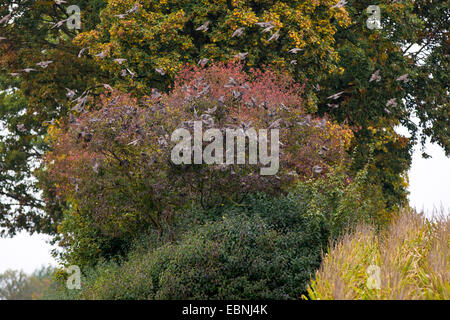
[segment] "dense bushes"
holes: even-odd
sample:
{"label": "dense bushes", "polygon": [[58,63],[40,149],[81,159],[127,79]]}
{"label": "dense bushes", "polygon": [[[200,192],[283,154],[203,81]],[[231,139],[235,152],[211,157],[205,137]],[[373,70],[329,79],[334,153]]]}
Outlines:
{"label": "dense bushes", "polygon": [[337,245],[333,247],[324,259],[322,266],[317,272],[308,291],[312,299],[443,299],[448,300],[450,296],[450,259],[449,255],[450,235],[450,220],[447,215],[435,221],[428,221],[422,216],[410,211],[403,211],[386,232],[378,234],[371,228],[367,226],[359,228],[357,232],[345,236]]}
{"label": "dense bushes", "polygon": [[[178,241],[170,242],[157,241],[154,236],[145,239],[133,249],[126,259],[119,263],[106,261],[94,268],[84,270],[83,289],[76,298],[91,299],[297,299],[306,293],[306,287],[315,270],[320,266],[322,252],[326,247],[330,238],[335,238],[339,231],[351,226],[359,221],[367,221],[371,219],[370,215],[384,209],[375,205],[364,207],[364,211],[353,210],[353,197],[364,199],[364,192],[357,192],[365,182],[362,177],[346,184],[347,190],[353,190],[352,194],[343,192],[338,195],[322,188],[326,181],[339,181],[339,172],[332,172],[322,179],[300,182],[289,195],[274,198],[262,193],[249,196],[240,204],[207,209],[193,208],[179,217],[175,228],[180,235]],[[338,207],[342,210],[338,213],[346,223],[332,221]],[[324,201],[322,208],[310,199],[315,197]],[[73,298],[73,292],[69,292],[64,298]]]}
{"label": "dense bushes", "polygon": [[299,298],[305,291],[306,284],[313,271],[319,266],[322,247],[328,242],[328,232],[320,225],[313,226],[302,212],[303,205],[300,198],[292,196],[273,201],[262,195],[252,197],[239,206],[233,206],[220,212],[216,210],[196,214],[208,217],[204,224],[187,232],[179,242],[165,244],[155,250],[142,247],[132,252],[128,260],[121,265],[109,263],[99,267],[95,273],[87,272],[80,297],[90,299],[256,299],[292,299]]}

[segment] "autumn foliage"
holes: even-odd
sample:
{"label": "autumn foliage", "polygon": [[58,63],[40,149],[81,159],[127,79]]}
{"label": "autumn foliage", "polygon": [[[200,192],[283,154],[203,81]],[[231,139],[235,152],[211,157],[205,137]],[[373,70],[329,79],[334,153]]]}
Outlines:
{"label": "autumn foliage", "polygon": [[[275,72],[269,68],[265,71],[253,70],[248,74],[243,72],[240,64],[217,64],[208,68],[188,67],[180,73],[170,93],[162,95],[154,89],[152,94],[138,101],[125,95],[104,95],[101,105],[91,105],[89,111],[51,130],[52,151],[47,154],[48,177],[55,183],[57,196],[70,203],[69,215],[88,215],[92,225],[106,235],[120,238],[151,226],[160,233],[169,232],[171,220],[178,209],[194,201],[205,207],[219,206],[229,202],[241,202],[248,193],[260,191],[274,195],[286,192],[297,181],[319,177],[328,172],[329,167],[347,161],[345,150],[349,145],[352,135],[349,129],[333,123],[325,118],[314,118],[303,113],[303,86],[295,83],[289,75]],[[204,128],[213,127],[223,131],[227,128],[258,129],[276,128],[280,130],[280,168],[276,175],[260,176],[260,164],[208,164],[175,165],[169,158],[175,143],[169,138],[175,129],[184,127],[191,131],[193,120],[202,121]]]}

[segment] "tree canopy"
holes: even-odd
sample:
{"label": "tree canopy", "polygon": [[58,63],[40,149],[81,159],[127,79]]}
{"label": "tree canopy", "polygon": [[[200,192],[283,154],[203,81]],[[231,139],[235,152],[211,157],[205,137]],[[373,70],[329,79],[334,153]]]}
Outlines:
{"label": "tree canopy", "polygon": [[[304,111],[319,116],[326,115],[341,124],[350,126],[353,132],[353,170],[359,170],[372,158],[369,176],[381,186],[390,206],[398,205],[406,200],[406,182],[404,176],[410,164],[411,145],[417,141],[419,131],[441,145],[449,154],[448,55],[449,48],[448,31],[449,4],[442,1],[411,0],[397,1],[347,1],[346,6],[335,0],[261,1],[232,0],[202,1],[111,0],[77,1],[81,11],[81,30],[69,29],[65,23],[57,24],[70,16],[65,9],[69,4],[58,4],[52,1],[7,0],[0,6],[0,16],[5,18],[0,25],[0,92],[0,122],[4,128],[0,144],[0,224],[5,232],[12,234],[21,229],[55,234],[64,210],[48,179],[40,173],[38,182],[35,173],[46,169],[42,160],[49,147],[48,132],[87,111],[100,108],[102,95],[113,89],[139,99],[150,96],[154,89],[169,93],[179,72],[187,64],[210,65],[217,62],[241,61],[245,71],[269,65],[290,73],[298,83],[304,84]],[[381,9],[381,29],[368,29],[366,22],[370,15],[366,10],[369,5],[378,5]],[[394,127],[400,124],[406,125],[413,135],[409,140],[395,133]],[[418,124],[412,123],[412,117],[417,117]]]}

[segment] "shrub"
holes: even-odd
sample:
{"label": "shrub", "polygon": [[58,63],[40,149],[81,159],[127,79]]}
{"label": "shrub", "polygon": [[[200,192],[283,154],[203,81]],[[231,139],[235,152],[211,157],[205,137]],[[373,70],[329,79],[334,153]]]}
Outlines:
{"label": "shrub", "polygon": [[[185,231],[178,241],[162,243],[156,250],[152,239],[149,244],[135,246],[126,259],[119,263],[109,261],[99,264],[96,268],[84,270],[83,289],[77,298],[88,299],[296,299],[306,292],[306,287],[311,276],[320,265],[322,253],[334,231],[337,235],[340,224],[333,225],[329,220],[329,215],[334,213],[320,212],[310,199],[321,191],[310,181],[298,183],[294,191],[285,196],[273,198],[263,193],[250,195],[240,204],[220,206],[205,210],[197,207],[185,213],[180,223]],[[358,221],[366,221],[367,217],[361,214],[343,218],[350,226]],[[336,200],[336,196],[332,192],[321,195],[326,204]],[[340,199],[341,203],[349,202],[350,196],[342,192]],[[356,190],[357,180],[348,183],[347,187]],[[333,173],[329,173],[321,182],[328,180]],[[349,214],[351,210],[342,210],[341,214]],[[332,205],[324,208],[333,209]]]}
{"label": "shrub", "polygon": [[[306,115],[303,109],[302,85],[295,83],[291,76],[269,69],[244,72],[240,64],[216,64],[208,68],[187,67],[179,75],[174,86],[169,94],[152,94],[139,101],[124,95],[104,96],[101,105],[91,107],[77,118],[50,128],[52,150],[46,154],[46,170],[42,175],[53,184],[51,192],[61,202],[66,204],[64,220],[58,230],[63,238],[61,244],[72,252],[70,263],[95,264],[99,259],[123,254],[134,237],[153,229],[163,236],[175,237],[172,227],[176,213],[190,203],[201,204],[205,209],[231,202],[240,202],[249,193],[260,191],[274,195],[288,192],[295,182],[325,175],[330,168],[346,159],[345,151],[353,135],[347,127],[334,124],[325,118],[319,119]],[[276,128],[280,130],[280,168],[277,175],[260,176],[261,164],[227,165],[213,164],[174,165],[170,157],[173,146],[170,137],[173,130],[184,127],[192,132],[192,120],[202,121],[204,127],[221,129],[251,127],[258,129]]]}
{"label": "shrub", "polygon": [[250,196],[243,204],[225,208],[191,213],[197,225],[204,218],[204,224],[192,227],[178,242],[164,244],[156,250],[145,246],[137,247],[122,264],[107,262],[85,272],[82,284],[83,289],[78,298],[89,299],[274,299],[297,299],[305,292],[306,284],[313,271],[319,267],[322,246],[327,244],[328,236],[327,230],[314,228],[302,213],[303,203],[300,198],[293,195],[275,200],[271,200],[264,194]]}
{"label": "shrub", "polygon": [[308,290],[310,299],[443,299],[448,300],[450,296],[449,248],[450,240],[450,220],[447,216],[435,221],[429,221],[424,216],[409,210],[403,210],[387,231],[377,234],[373,228],[366,226],[359,227],[355,233],[345,235],[338,244],[332,247],[324,258],[321,268],[316,273]]}

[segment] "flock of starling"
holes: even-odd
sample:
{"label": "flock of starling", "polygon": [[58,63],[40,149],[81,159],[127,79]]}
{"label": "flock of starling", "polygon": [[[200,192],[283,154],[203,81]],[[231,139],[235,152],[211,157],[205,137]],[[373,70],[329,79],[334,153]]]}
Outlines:
{"label": "flock of starling", "polygon": [[[89,91],[88,89],[75,99],[76,94],[75,90],[67,88],[66,96],[72,101],[78,102],[73,108],[74,111],[83,112],[88,97]],[[270,20],[269,22],[259,22],[255,24],[261,28],[261,33],[267,33],[272,31],[275,26]],[[132,8],[121,14],[113,15],[120,19],[124,19],[129,15],[138,12],[140,3],[136,3]],[[194,30],[207,33],[212,22],[208,20]],[[381,82],[380,70],[376,70],[370,77],[369,82]],[[230,38],[241,37],[245,34],[245,27],[235,29]],[[396,97],[387,101],[385,111],[390,114],[389,107],[397,107],[397,102]],[[128,75],[135,78],[136,74],[127,68],[121,70],[120,75],[124,77]],[[268,41],[277,41],[280,37],[280,29],[277,29],[268,39]],[[336,101],[344,94],[344,90],[327,97],[328,100]],[[37,66],[43,69],[47,68],[53,61],[48,60],[36,63]],[[410,81],[408,73],[398,77],[396,81],[406,83]],[[8,23],[12,16],[12,12],[0,19],[0,25]],[[239,60],[244,60],[248,56],[248,52],[242,52],[233,56]],[[340,0],[331,8],[341,8],[347,4],[347,0]],[[205,67],[210,60],[207,58],[202,58],[197,62],[201,67]],[[53,24],[51,29],[61,27],[68,19],[64,19]],[[225,87],[233,87],[238,84],[231,76]],[[29,67],[21,70],[19,70],[25,73],[40,72],[36,69]],[[152,98],[157,98],[162,95],[157,89],[152,88]],[[296,54],[304,50],[303,48],[291,48],[288,52],[292,54]],[[101,60],[107,56],[107,50],[94,55]],[[121,66],[128,59],[117,58],[112,60]],[[166,71],[163,68],[159,67],[154,70],[162,76],[166,75]],[[314,173],[321,173],[323,169],[317,165],[312,168]],[[17,129],[23,133],[26,129],[24,124],[18,124]],[[339,104],[335,102],[326,104],[331,108],[338,108]],[[89,47],[79,50],[78,57],[80,58]],[[67,2],[63,0],[53,0],[57,6]],[[233,90],[233,97],[239,98],[239,91]],[[20,72],[11,72],[10,75],[14,77],[20,76]],[[112,90],[111,86],[103,83],[103,87],[108,90]],[[318,84],[314,86],[315,91],[320,91],[320,87]],[[290,60],[291,64],[296,65],[298,60]],[[0,41],[7,40],[5,37],[0,37]]]}

